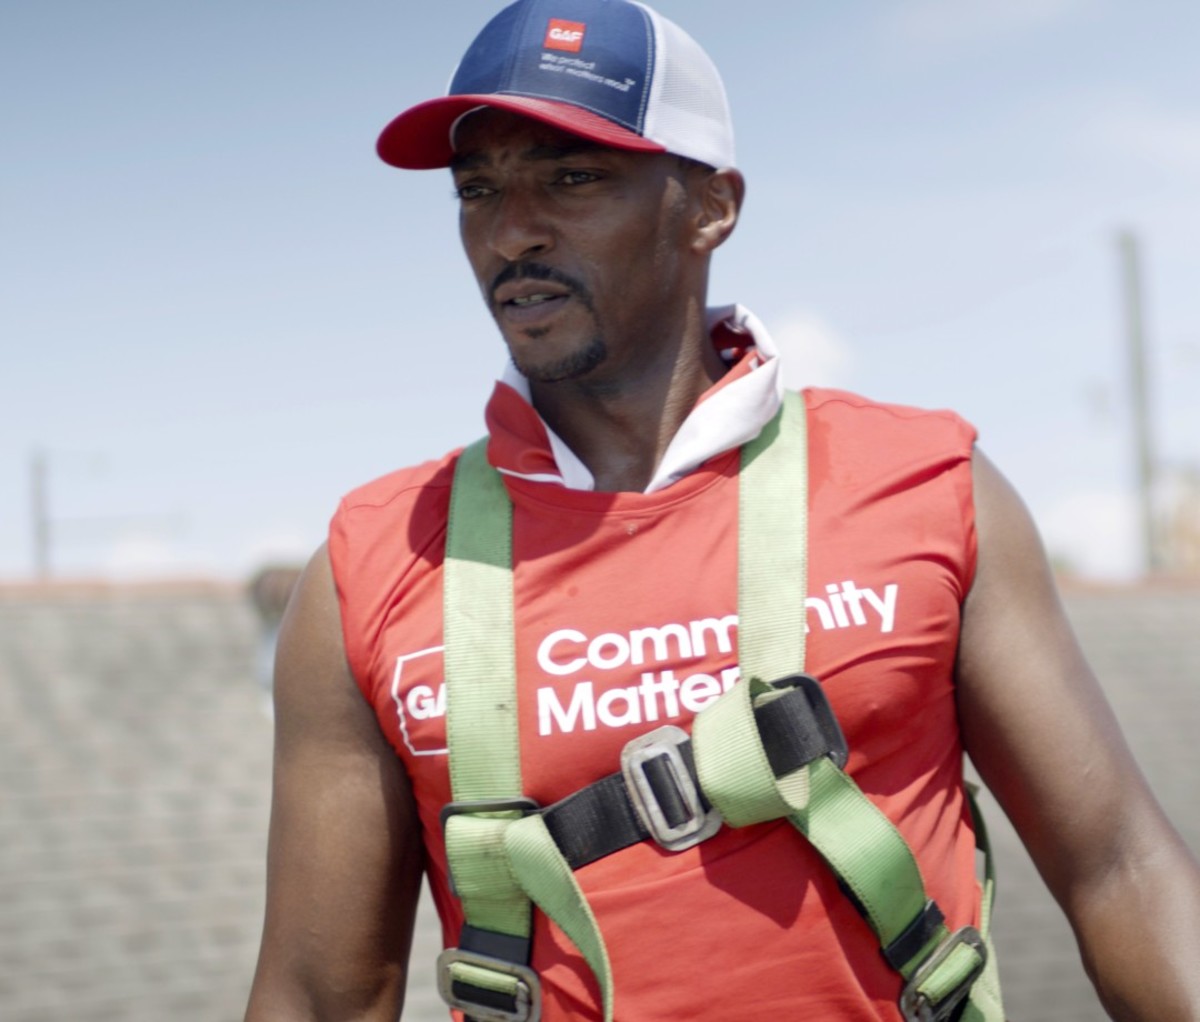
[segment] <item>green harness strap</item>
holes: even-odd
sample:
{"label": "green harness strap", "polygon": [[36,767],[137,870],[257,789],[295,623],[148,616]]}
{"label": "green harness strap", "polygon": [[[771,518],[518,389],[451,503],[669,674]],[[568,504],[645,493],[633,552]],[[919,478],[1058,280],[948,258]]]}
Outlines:
{"label": "green harness strap", "polygon": [[[453,802],[443,814],[447,858],[455,891],[461,899],[467,924],[474,929],[528,939],[531,931],[531,901],[559,925],[585,956],[601,987],[607,1021],[611,1019],[612,983],[607,954],[595,919],[571,870],[539,818],[521,813],[522,791],[517,717],[512,596],[511,506],[500,475],[486,462],[486,440],[479,440],[461,453],[452,490],[444,579],[444,630],[448,744]],[[456,985],[492,992],[510,1000],[518,1010],[474,1017],[537,1019],[537,981],[525,962],[499,970],[489,949],[476,954],[461,947],[443,952],[439,960],[439,988],[447,1001],[454,999]]]}
{"label": "green harness strap", "polygon": [[[786,817],[804,834],[841,879],[877,935],[886,958],[907,982],[900,1006],[907,1020],[949,1019],[970,985],[969,998],[959,1017],[970,1022],[1002,1022],[995,958],[972,927],[950,934],[927,895],[912,853],[895,827],[833,762],[824,757],[779,779],[774,776],[753,719],[754,706],[783,694],[770,680],[799,674],[804,668],[807,535],[807,447],[803,398],[789,392],[780,413],[741,454],[739,542],[739,657],[743,681],[695,717],[692,733],[696,767],[704,794],[732,827]],[[460,456],[452,494],[445,571],[445,625],[448,747],[454,801],[443,814],[448,862],[473,940],[475,931],[516,937],[527,956],[532,901],[571,938],[597,976],[606,1022],[612,1019],[612,976],[604,943],[587,901],[539,815],[528,815],[520,779],[511,576],[511,507],[501,476],[486,463],[486,441],[479,441]],[[493,942],[464,947],[442,953],[438,980],[448,1001],[464,986],[476,993],[492,991],[517,1010],[471,1011],[473,1017],[499,1020],[537,1018],[537,979],[512,953],[492,954]],[[987,934],[994,886],[989,857],[980,930]],[[976,836],[987,839],[976,812]]]}

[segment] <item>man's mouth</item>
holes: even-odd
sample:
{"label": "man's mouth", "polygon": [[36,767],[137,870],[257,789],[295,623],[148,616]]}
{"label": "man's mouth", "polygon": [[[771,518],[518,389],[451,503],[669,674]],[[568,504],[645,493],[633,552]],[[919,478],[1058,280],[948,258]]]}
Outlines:
{"label": "man's mouth", "polygon": [[528,281],[503,285],[496,296],[496,312],[504,316],[507,321],[515,326],[522,325],[527,327],[542,323],[548,317],[557,314],[558,309],[566,304],[571,296],[554,286],[538,286]]}
{"label": "man's mouth", "polygon": [[493,314],[514,329],[541,329],[578,301],[585,307],[590,307],[586,291],[581,284],[559,271],[537,264],[510,264],[493,282],[489,298]]}

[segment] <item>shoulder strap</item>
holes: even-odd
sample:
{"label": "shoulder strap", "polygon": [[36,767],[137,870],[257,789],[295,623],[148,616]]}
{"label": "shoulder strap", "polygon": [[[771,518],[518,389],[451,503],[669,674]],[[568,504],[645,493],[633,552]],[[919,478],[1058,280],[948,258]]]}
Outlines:
{"label": "shoulder strap", "polygon": [[[770,768],[753,711],[799,681],[805,669],[807,534],[807,464],[806,413],[801,395],[788,393],[780,417],[743,449],[740,496],[739,555],[739,660],[743,681],[698,715],[692,729],[697,772],[705,794],[730,825],[737,826],[786,816],[824,858],[876,934],[884,957],[906,981],[901,1010],[916,1017],[942,1018],[955,1010],[970,988],[973,1006],[964,1016],[978,1021],[1002,1019],[994,962],[984,936],[969,926],[951,934],[937,905],[927,897],[918,864],[902,834],[829,755],[780,778]],[[994,886],[988,855],[981,926],[986,935]],[[986,852],[986,835],[973,802],[977,833]],[[976,982],[990,963],[985,983]]]}
{"label": "shoulder strap", "polygon": [[[521,971],[528,965],[532,920],[530,900],[509,870],[503,843],[508,824],[520,816],[523,804],[516,697],[515,639],[511,577],[511,507],[501,478],[486,462],[486,441],[482,439],[464,450],[458,460],[451,497],[444,571],[444,657],[447,697],[447,741],[453,801],[442,811],[442,824],[453,889],[461,901],[466,922],[457,948],[444,953],[439,963],[439,986],[445,999],[479,1001],[514,1010],[532,998],[530,977]],[[511,963],[512,968],[492,969],[490,959]]]}
{"label": "shoulder strap", "polygon": [[765,681],[803,672],[805,661],[808,529],[808,452],[806,414],[801,394],[787,391],[780,413],[742,450],[739,480],[738,628],[739,665],[742,677]]}
{"label": "shoulder strap", "polygon": [[[521,790],[516,708],[515,636],[511,579],[512,509],[501,478],[486,462],[486,443],[481,440],[464,450],[459,459],[451,498],[444,579],[444,620],[445,668],[447,677],[469,679],[469,684],[454,685],[448,694],[447,719],[448,746],[455,751],[450,760],[452,791],[456,801],[509,798]],[[480,729],[477,722],[485,717],[494,725]]]}
{"label": "shoulder strap", "polygon": [[584,955],[600,985],[606,1022],[612,1019],[612,975],[599,927],[570,868],[522,787],[517,716],[511,537],[512,508],[501,476],[486,461],[486,438],[465,449],[456,466],[448,527],[444,576],[444,628],[448,744],[453,802],[443,810],[442,819],[452,884],[461,901],[466,922],[458,946],[439,956],[439,990],[450,1005],[468,1010],[471,1017],[506,1022],[535,1022],[540,1012],[540,983],[530,968],[531,901],[557,923]]}

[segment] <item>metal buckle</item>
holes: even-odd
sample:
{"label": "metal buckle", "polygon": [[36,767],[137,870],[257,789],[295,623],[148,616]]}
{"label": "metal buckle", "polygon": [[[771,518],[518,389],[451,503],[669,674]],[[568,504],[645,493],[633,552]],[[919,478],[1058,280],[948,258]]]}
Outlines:
{"label": "metal buckle", "polygon": [[[439,994],[449,1007],[464,1012],[467,1017],[475,1022],[539,1022],[541,1011],[541,991],[540,982],[535,972],[526,966],[485,955],[456,948],[447,948],[437,958],[437,980]],[[517,981],[515,1003],[515,1010],[511,1011],[492,1005],[481,1004],[467,999],[455,993],[451,968],[456,962],[514,977]]]}
{"label": "metal buckle", "polygon": [[[977,929],[967,925],[948,936],[917,970],[906,984],[902,993],[899,1006],[906,1022],[945,1022],[968,995],[972,986],[984,970],[988,956],[987,945]],[[966,945],[975,950],[979,957],[979,963],[956,988],[935,1006],[918,989],[947,959],[959,945]]]}
{"label": "metal buckle", "polygon": [[[715,807],[705,812],[699,789],[680,751],[680,745],[690,740],[687,732],[677,726],[667,725],[631,740],[624,746],[621,756],[621,768],[630,798],[643,824],[657,843],[667,850],[678,851],[691,847],[709,838],[720,829],[722,818]],[[668,770],[689,815],[684,822],[673,826],[668,821],[645,771],[645,763],[666,757]]]}

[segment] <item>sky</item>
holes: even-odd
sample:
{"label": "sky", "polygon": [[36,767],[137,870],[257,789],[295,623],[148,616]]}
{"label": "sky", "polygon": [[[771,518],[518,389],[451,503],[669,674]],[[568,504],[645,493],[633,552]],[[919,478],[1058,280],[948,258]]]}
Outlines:
{"label": "sky", "polygon": [[[463,49],[500,3],[288,0],[5,0],[0,10],[0,582],[33,576],[32,463],[44,459],[53,574],[67,578],[245,577],[266,563],[302,561],[320,542],[341,494],[391,469],[435,457],[483,433],[482,409],[505,355],[460,251],[448,174],[392,170],[374,156],[376,134],[402,108],[441,93]],[[696,37],[722,68],[749,190],[739,229],[713,263],[712,304],[744,303],[765,322],[782,349],[788,383],[840,386],[884,401],[957,410],[980,429],[980,445],[1025,496],[1054,559],[1093,579],[1130,578],[1139,565],[1134,453],[1117,235],[1133,231],[1141,251],[1153,441],[1165,477],[1200,463],[1200,73],[1200,4],[1183,0],[907,0],[785,4],[663,0],[657,8]]]}

